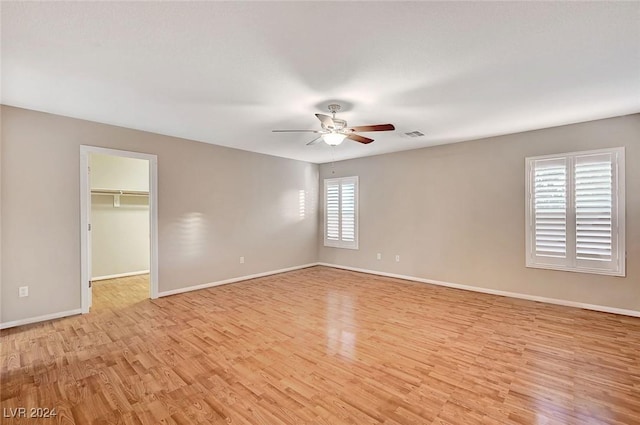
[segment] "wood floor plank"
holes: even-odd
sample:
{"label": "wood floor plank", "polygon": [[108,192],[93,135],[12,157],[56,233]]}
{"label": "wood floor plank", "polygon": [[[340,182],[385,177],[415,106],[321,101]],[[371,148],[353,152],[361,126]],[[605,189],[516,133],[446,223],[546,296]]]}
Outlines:
{"label": "wood floor plank", "polygon": [[[149,301],[147,275],[94,283],[94,305],[90,314],[0,331],[0,356],[2,424],[182,424],[283,425],[438,424],[442,425],[549,424],[640,424],[640,319],[482,294],[322,267],[311,268]],[[46,419],[7,417],[19,407],[56,409],[58,416]]]}

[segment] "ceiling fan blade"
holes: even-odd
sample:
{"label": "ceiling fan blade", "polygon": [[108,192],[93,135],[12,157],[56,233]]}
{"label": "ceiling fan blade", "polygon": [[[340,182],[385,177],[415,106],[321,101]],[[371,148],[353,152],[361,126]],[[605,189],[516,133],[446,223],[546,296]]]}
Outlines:
{"label": "ceiling fan blade", "polygon": [[395,126],[392,124],[380,124],[376,125],[372,125],[358,126],[350,128],[349,130],[357,132],[361,132],[382,131],[390,131],[395,130]]}
{"label": "ceiling fan blade", "polygon": [[322,140],[322,136],[321,136],[319,137],[318,137],[314,139],[308,143],[307,142],[307,146],[314,145],[318,143],[318,142]]}
{"label": "ceiling fan blade", "polygon": [[374,141],[374,139],[372,139],[355,134],[350,134],[346,136],[346,137],[357,142],[363,143],[364,144],[368,144]]}
{"label": "ceiling fan blade", "polygon": [[335,128],[335,124],[332,118],[332,117],[322,114],[315,114],[315,115],[322,123],[326,128],[334,129]]}
{"label": "ceiling fan blade", "polygon": [[317,133],[321,133],[321,131],[317,130],[272,130],[272,132],[306,132]]}

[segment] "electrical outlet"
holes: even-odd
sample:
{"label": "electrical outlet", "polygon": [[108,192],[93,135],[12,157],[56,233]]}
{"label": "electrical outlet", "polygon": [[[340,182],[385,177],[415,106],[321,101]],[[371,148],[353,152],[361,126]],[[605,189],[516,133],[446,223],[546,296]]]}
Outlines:
{"label": "electrical outlet", "polygon": [[244,264],[245,262],[245,258],[246,257],[242,256],[240,258],[240,264]]}
{"label": "electrical outlet", "polygon": [[398,262],[400,262],[400,255],[396,255],[395,257],[395,261]]}
{"label": "electrical outlet", "polygon": [[22,286],[24,287],[19,287],[19,297],[26,297],[29,295],[28,292],[28,286]]}
{"label": "electrical outlet", "polygon": [[382,257],[381,253],[377,253],[377,260],[381,260]]}

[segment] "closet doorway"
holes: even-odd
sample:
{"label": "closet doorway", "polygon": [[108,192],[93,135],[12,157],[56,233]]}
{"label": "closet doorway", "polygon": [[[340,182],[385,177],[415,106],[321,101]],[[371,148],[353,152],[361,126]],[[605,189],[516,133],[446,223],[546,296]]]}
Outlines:
{"label": "closet doorway", "polygon": [[157,159],[155,155],[86,146],[81,146],[81,300],[82,311],[87,314],[92,306],[107,309],[124,307],[149,298],[157,298]]}

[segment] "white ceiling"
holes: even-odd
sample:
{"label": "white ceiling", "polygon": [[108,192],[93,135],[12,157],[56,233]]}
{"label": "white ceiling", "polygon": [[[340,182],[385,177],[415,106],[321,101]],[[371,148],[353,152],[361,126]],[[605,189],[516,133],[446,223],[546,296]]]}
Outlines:
{"label": "white ceiling", "polygon": [[[318,163],[460,141],[640,112],[640,2],[255,2],[88,2],[2,2],[2,86],[1,101],[5,104]],[[319,129],[314,113],[326,111],[326,105],[337,99],[347,110],[337,116],[357,125],[393,122],[396,132],[363,134],[377,140],[369,146],[347,141],[334,149],[324,144],[306,146],[313,134],[272,134],[271,129]],[[403,133],[419,130],[427,136],[411,139]]]}

